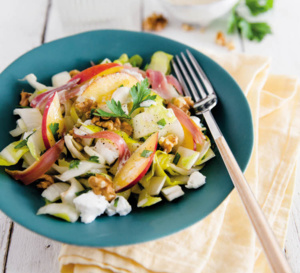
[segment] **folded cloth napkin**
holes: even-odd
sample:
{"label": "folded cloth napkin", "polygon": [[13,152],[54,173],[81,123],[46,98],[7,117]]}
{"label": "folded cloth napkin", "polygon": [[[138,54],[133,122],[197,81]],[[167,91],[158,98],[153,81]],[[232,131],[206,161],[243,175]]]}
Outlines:
{"label": "folded cloth napkin", "polygon": [[[142,273],[156,272],[185,273],[206,273],[219,272],[242,273],[253,272],[257,273],[270,272],[269,266],[240,200],[235,189],[216,210],[203,220],[182,231],[159,240],[136,245],[101,249],[77,247],[63,244],[59,258],[61,273],[137,272]],[[300,89],[297,79],[292,77],[269,75],[270,62],[268,58],[238,54],[215,55],[207,54],[228,71],[238,83],[247,97],[252,113],[254,128],[254,147],[252,157],[245,173],[246,178],[257,198],[282,247],[284,244],[295,181],[295,169],[300,140]]]}

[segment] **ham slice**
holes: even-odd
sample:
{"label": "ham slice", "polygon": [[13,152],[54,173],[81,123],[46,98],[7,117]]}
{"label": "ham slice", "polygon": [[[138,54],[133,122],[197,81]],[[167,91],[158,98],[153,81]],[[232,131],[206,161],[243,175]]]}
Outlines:
{"label": "ham slice", "polygon": [[172,79],[175,77],[171,78],[169,76],[169,81],[173,82],[169,85],[167,78],[164,74],[159,71],[155,71],[149,68],[146,72],[147,77],[151,85],[151,88],[159,95],[160,95],[163,99],[170,100],[175,97],[178,97],[179,95],[174,88],[172,83],[176,82]]}
{"label": "ham slice", "polygon": [[182,87],[181,86],[177,79],[172,75],[167,75],[166,78],[168,83],[172,85],[177,91],[180,95],[183,95]]}

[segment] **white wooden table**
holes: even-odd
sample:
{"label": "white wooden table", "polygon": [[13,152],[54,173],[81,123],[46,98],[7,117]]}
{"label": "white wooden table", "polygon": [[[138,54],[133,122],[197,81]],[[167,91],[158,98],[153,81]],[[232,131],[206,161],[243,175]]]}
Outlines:
{"label": "white wooden table", "polygon": [[[80,28],[72,24],[66,25],[65,21],[61,20],[62,14],[59,10],[59,0],[28,0],[24,1],[16,0],[0,0],[0,72],[15,59],[22,54],[43,43],[89,29],[115,28],[140,31],[142,20],[154,11],[163,13],[170,19],[168,27],[159,34],[185,43],[198,48],[208,47],[215,50],[226,52],[225,48],[218,46],[214,43],[215,35],[218,30],[226,31],[226,18],[222,18],[213,23],[204,33],[200,32],[199,28],[189,32],[182,31],[180,23],[170,17],[157,0],[149,0],[145,1],[139,0],[112,0],[106,2],[114,6],[115,13],[119,13],[116,20],[108,20]],[[298,12],[300,8],[300,1],[295,0],[275,1],[275,9],[264,17],[273,25],[273,35],[269,35],[262,43],[251,43],[242,39],[238,35],[230,37],[235,41],[237,51],[271,56],[273,60],[272,72],[283,74],[300,75],[300,57],[299,53],[300,43],[298,27]],[[58,273],[58,263],[57,259],[61,244],[33,233],[14,223],[0,212],[0,272],[13,273],[39,273],[43,272]],[[287,258],[294,272],[300,272],[300,183],[299,176],[290,220],[285,248]]]}

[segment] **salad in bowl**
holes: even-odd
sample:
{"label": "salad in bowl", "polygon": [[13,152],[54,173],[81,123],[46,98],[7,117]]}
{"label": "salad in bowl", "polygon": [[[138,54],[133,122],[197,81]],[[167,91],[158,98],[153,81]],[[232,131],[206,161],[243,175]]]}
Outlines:
{"label": "salad in bowl", "polygon": [[18,139],[3,149],[0,154],[0,166],[18,165],[18,170],[5,169],[8,174],[25,185],[33,183],[41,190],[41,195],[46,204],[38,210],[36,214],[47,214],[73,223],[79,219],[85,223],[91,223],[98,217],[105,214],[109,216],[118,215],[124,216],[131,212],[133,206],[140,208],[157,205],[164,199],[170,202],[184,195],[184,188],[196,189],[205,184],[205,177],[199,172],[206,162],[215,156],[209,139],[199,118],[192,115],[194,101],[189,97],[183,96],[181,86],[175,77],[171,75],[170,62],[173,56],[161,51],[153,53],[150,64],[141,69],[143,59],[138,54],[129,58],[127,54],[123,54],[116,60],[105,59],[82,71],[75,70],[60,72],[52,77],[52,86],[47,86],[39,82],[34,74],[29,74],[24,79],[35,89],[33,93],[22,91],[20,105],[12,112],[18,116],[16,128],[9,133]]}

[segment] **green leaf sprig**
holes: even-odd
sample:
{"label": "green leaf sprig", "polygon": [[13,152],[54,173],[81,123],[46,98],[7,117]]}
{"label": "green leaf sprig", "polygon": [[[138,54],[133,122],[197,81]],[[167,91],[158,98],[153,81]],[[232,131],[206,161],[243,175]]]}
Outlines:
{"label": "green leaf sprig", "polygon": [[[228,25],[228,33],[230,34],[235,32],[236,30],[241,33],[242,36],[252,41],[258,41],[258,42],[262,41],[265,36],[272,33],[271,28],[266,22],[251,22],[247,20],[243,17],[240,14],[237,10],[239,3],[233,7],[229,20]],[[260,14],[267,11],[273,7],[273,0],[265,0],[263,4],[260,0],[246,0],[245,3],[248,8],[253,16]]]}
{"label": "green leaf sprig", "polygon": [[154,100],[156,99],[156,95],[150,95],[151,91],[148,87],[149,84],[148,79],[144,79],[141,83],[138,83],[130,89],[130,94],[132,97],[133,101],[133,105],[131,110],[129,114],[127,115],[122,108],[120,101],[116,102],[113,98],[111,101],[107,101],[106,103],[108,107],[111,111],[112,113],[107,112],[101,109],[97,109],[93,111],[93,115],[105,117],[117,117],[122,118],[131,119],[131,114],[137,109],[141,107],[141,103],[148,100]]}

